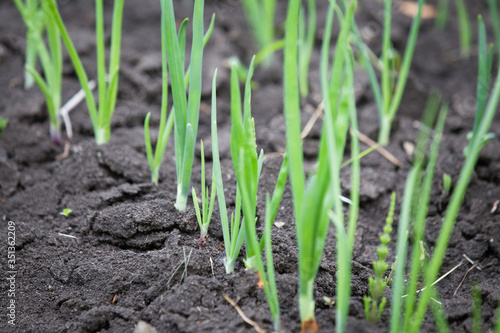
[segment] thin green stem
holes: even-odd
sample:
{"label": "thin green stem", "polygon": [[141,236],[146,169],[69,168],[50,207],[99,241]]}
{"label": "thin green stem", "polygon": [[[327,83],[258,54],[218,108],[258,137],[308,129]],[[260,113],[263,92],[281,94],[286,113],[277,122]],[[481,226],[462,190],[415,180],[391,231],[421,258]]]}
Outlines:
{"label": "thin green stem", "polygon": [[410,225],[412,198],[416,181],[421,169],[420,164],[412,168],[406,182],[403,198],[403,202],[398,225],[398,230],[396,252],[396,256],[395,271],[393,281],[391,311],[390,332],[393,333],[401,332],[401,320],[400,322],[401,314],[402,299],[404,284],[404,278],[405,272],[409,225]]}
{"label": "thin green stem", "polygon": [[[478,130],[474,135],[470,143],[469,150],[463,167],[449,203],[447,211],[443,221],[441,230],[437,240],[433,254],[425,273],[425,284],[429,285],[434,282],[439,272],[449,241],[452,231],[474,168],[477,162],[482,145],[482,139],[488,131],[494,117],[498,103],[500,99],[500,72],[499,70],[491,97],[489,101],[484,115]],[[416,310],[415,319],[412,326],[412,332],[418,332],[425,314],[431,297],[430,288],[426,288],[421,294],[420,300]]]}
{"label": "thin green stem", "polygon": [[391,40],[391,25],[392,15],[391,11],[392,7],[392,0],[384,0],[384,23],[382,53],[382,60],[383,66],[381,84],[382,88],[383,106],[383,114],[386,115],[389,113],[390,104],[391,100],[391,96],[390,75],[391,75],[389,63],[389,55],[392,51]]}
{"label": "thin green stem", "polygon": [[468,15],[464,0],[457,0],[455,1],[458,20],[461,54],[464,57],[468,57],[470,53],[470,49],[472,40],[472,29],[470,21]]}
{"label": "thin green stem", "polygon": [[[379,136],[379,142],[381,145],[385,145],[389,142],[390,128],[393,120],[400,105],[403,94],[407,81],[416,44],[421,21],[422,10],[425,0],[418,0],[418,6],[417,13],[413,20],[409,35],[407,44],[398,79],[393,95],[391,95],[392,87],[389,86],[389,91],[387,91],[388,83],[383,80],[382,87],[384,103],[384,110],[381,122],[381,126]],[[389,81],[389,73],[390,69],[388,65],[387,58],[384,61],[384,66],[382,75],[386,77],[385,81]],[[387,43],[385,41],[384,49],[388,57]],[[386,34],[391,35],[384,29],[384,36]],[[386,99],[387,95],[390,98],[389,103]],[[386,8],[386,14],[391,11]],[[388,0],[385,0],[387,5]]]}
{"label": "thin green stem", "polygon": [[290,0],[288,5],[287,18],[285,25],[284,67],[283,73],[284,97],[284,109],[286,125],[287,151],[290,162],[290,180],[292,188],[293,201],[297,204],[294,205],[294,214],[296,218],[301,216],[301,204],[305,187],[305,178],[303,166],[303,155],[301,135],[300,110],[299,90],[297,70],[298,58],[297,40],[298,36],[298,30],[297,23],[299,18],[300,4],[301,0]]}
{"label": "thin green stem", "polygon": [[[405,306],[404,331],[409,330],[410,320],[412,316],[415,304],[415,300],[417,296],[417,285],[422,261],[421,244],[420,242],[423,241],[425,227],[433,180],[443,131],[446,118],[448,105],[446,104],[442,106],[437,125],[436,126],[434,139],[432,143],[429,159],[422,187],[419,191],[420,195],[413,230],[413,246],[411,258],[410,275]],[[422,161],[425,154],[425,149],[422,153]]]}

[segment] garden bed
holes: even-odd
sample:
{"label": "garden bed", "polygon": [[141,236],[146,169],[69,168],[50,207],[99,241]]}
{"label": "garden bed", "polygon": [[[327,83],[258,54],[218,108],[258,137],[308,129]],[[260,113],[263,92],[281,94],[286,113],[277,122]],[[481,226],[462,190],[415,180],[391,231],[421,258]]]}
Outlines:
{"label": "garden bed", "polygon": [[[176,181],[173,138],[168,145],[158,187],[151,183],[144,143],[143,121],[149,111],[155,128],[160,120],[161,77],[160,3],[156,0],[130,0],[125,2],[121,75],[110,143],[97,147],[84,102],[71,112],[74,134],[66,152],[50,143],[48,119],[42,93],[35,87],[26,92],[23,88],[24,25],[13,3],[4,0],[0,5],[0,114],[10,120],[0,140],[0,212],[3,248],[1,271],[7,274],[6,244],[8,220],[15,223],[17,270],[15,282],[16,326],[8,332],[132,332],[138,321],[145,321],[161,332],[250,332],[255,331],[223,296],[228,295],[257,326],[270,330],[273,324],[264,293],[257,285],[258,278],[238,260],[234,274],[225,275],[222,232],[217,208],[208,232],[208,243],[200,249],[198,225],[191,199],[183,213],[174,208]],[[386,332],[389,321],[389,307],[378,324],[370,324],[364,319],[363,296],[368,294],[368,277],[373,275],[372,267],[393,190],[397,193],[394,239],[405,180],[412,163],[405,146],[416,141],[418,126],[430,91],[435,88],[451,103],[437,166],[425,238],[428,250],[432,251],[449,198],[442,190],[442,176],[445,172],[456,182],[464,160],[463,151],[474,120],[477,67],[477,57],[461,58],[454,9],[445,30],[436,30],[432,20],[423,20],[409,81],[387,149],[401,162],[398,167],[374,151],[361,160],[361,203],[352,264],[352,294],[347,332]],[[500,142],[500,118],[498,114],[491,129],[498,137],[484,147],[457,220],[440,275],[463,263],[437,285],[452,332],[471,332],[472,285],[481,284],[483,331],[493,328],[499,296],[500,266]],[[226,196],[229,207],[235,206],[235,179],[230,155],[229,72],[225,60],[237,54],[246,64],[257,50],[238,1],[206,1],[205,22],[216,12],[215,28],[204,54],[203,87],[198,138],[205,142],[208,171],[211,167],[210,130],[211,79],[215,68],[219,68],[217,86],[219,141]],[[285,148],[285,129],[283,112],[282,55],[277,53],[270,68],[257,68],[253,79],[259,86],[251,93],[258,148],[266,152],[258,197],[258,230],[262,230],[265,192],[272,192]],[[287,186],[272,232],[273,252],[284,332],[300,332],[297,289],[297,251],[291,192]],[[88,73],[95,73],[94,4],[88,1],[59,1],[59,7]],[[324,302],[323,297],[335,298],[336,278],[336,252],[334,230],[332,225],[316,281],[316,316],[322,332],[332,332],[335,326],[335,308]],[[356,69],[355,82],[360,131],[376,139],[378,115],[366,74]],[[321,101],[318,63],[324,17],[320,15],[310,74],[311,93],[302,103],[302,124],[306,124]],[[360,28],[369,27],[374,37],[370,45],[378,55],[381,43],[382,4],[371,0],[360,1],[356,20]],[[392,38],[396,48],[403,51],[411,20],[395,10]],[[321,126],[318,121],[304,141],[305,162],[311,170],[316,159]],[[63,101],[67,101],[80,87],[68,57],[64,60]],[[0,327],[5,327],[9,284],[4,278],[0,286]],[[486,3],[467,0],[470,17],[489,11]],[[198,143],[191,185],[200,189],[200,151]],[[192,7],[185,1],[175,4],[178,18],[191,17]],[[284,23],[286,0],[278,3],[277,24]],[[423,333],[436,331],[430,312],[422,328]],[[106,23],[111,22],[111,2],[105,2]],[[395,240],[389,244],[389,261],[394,261]],[[318,13],[326,13],[327,1],[318,1]],[[349,176],[346,170],[343,192],[348,195]],[[73,210],[67,218],[59,213],[66,208]],[[478,265],[474,269],[464,254]]]}

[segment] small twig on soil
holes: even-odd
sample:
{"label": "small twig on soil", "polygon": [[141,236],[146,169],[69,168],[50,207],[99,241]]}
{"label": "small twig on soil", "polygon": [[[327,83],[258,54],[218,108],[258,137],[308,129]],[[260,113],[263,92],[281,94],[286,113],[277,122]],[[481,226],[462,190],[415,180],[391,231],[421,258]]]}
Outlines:
{"label": "small twig on soil", "polygon": [[468,269],[461,281],[455,290],[453,295],[455,296],[459,288],[460,288],[469,272],[477,266],[477,264],[474,264],[473,266]]}
{"label": "small twig on soil", "polygon": [[[463,257],[469,262],[473,265],[477,264],[465,254],[463,254]],[[478,270],[481,271],[482,269],[477,265],[476,265]]]}
{"label": "small twig on soil", "polygon": [[[402,163],[393,155],[383,147],[379,145],[374,141],[369,138],[369,137],[358,131],[356,131],[356,135],[358,136],[359,140],[371,147],[373,147],[377,151],[384,157],[392,163],[399,167],[403,167]],[[305,126],[301,134],[301,138],[304,139],[310,132],[313,126],[318,118],[322,118],[322,114],[324,105],[322,101],[318,106]]]}
{"label": "small twig on soil", "polygon": [[259,327],[258,324],[246,316],[239,306],[236,303],[236,302],[231,299],[228,295],[224,295],[224,297],[235,309],[244,321],[253,327],[257,332],[262,333],[266,333],[267,331]]}
{"label": "small twig on soil", "polygon": [[311,130],[317,119],[321,117],[324,106],[323,102],[321,102],[316,109],[309,120],[308,121],[301,134],[301,138],[304,139],[308,135]]}
{"label": "small twig on soil", "polygon": [[[430,286],[433,286],[445,278],[455,270],[463,264],[463,259],[461,262],[454,267],[449,271],[443,275],[431,284]],[[420,289],[415,292],[418,294],[426,289],[428,287],[425,287]],[[404,298],[408,296],[408,294],[404,295],[400,297]]]}
{"label": "small twig on soil", "polygon": [[[65,125],[67,136],[71,139],[73,135],[71,121],[69,117],[69,112],[75,108],[85,97],[85,93],[83,89],[80,89],[67,103],[60,108],[59,113],[63,119]],[[88,84],[90,90],[94,89],[97,83],[92,79]]]}
{"label": "small twig on soil", "polygon": [[[358,136],[359,140],[371,147],[376,146],[375,150],[378,152],[385,158],[390,162],[399,167],[403,167],[403,164],[393,155],[387,150],[383,147],[379,145],[374,141],[364,134],[358,131],[354,133]],[[352,128],[350,131],[351,131],[352,134]]]}

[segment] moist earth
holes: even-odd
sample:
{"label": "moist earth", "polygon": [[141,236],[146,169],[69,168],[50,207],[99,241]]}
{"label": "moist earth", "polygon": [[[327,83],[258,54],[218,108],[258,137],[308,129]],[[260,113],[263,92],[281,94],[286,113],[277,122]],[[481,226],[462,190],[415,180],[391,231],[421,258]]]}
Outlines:
{"label": "moist earth", "polygon": [[[143,120],[151,111],[151,128],[157,128],[160,120],[161,84],[160,5],[158,0],[125,1],[121,71],[117,106],[112,122],[111,142],[97,147],[84,103],[71,112],[74,136],[64,149],[51,145],[48,133],[49,124],[43,96],[36,86],[26,92],[23,88],[24,25],[12,1],[0,2],[0,113],[10,120],[0,142],[0,222],[5,252],[9,221],[16,223],[15,326],[7,326],[7,307],[11,285],[5,277],[0,284],[1,332],[132,332],[141,320],[160,332],[254,332],[224,296],[234,299],[245,315],[266,331],[272,329],[271,317],[263,290],[258,288],[256,274],[246,271],[240,259],[236,264],[234,274],[226,275],[223,264],[225,252],[217,207],[212,219],[207,243],[200,248],[198,226],[191,199],[183,213],[174,209],[176,182],[173,137],[169,143],[161,169],[159,186],[152,185],[144,145]],[[361,159],[361,201],[352,266],[352,289],[347,332],[387,332],[389,321],[389,303],[378,325],[365,322],[362,297],[368,293],[368,277],[374,275],[372,267],[393,190],[397,193],[396,223],[406,177],[411,167],[411,157],[405,149],[415,143],[420,120],[430,91],[437,90],[451,103],[440,151],[425,234],[425,247],[432,254],[449,198],[440,179],[447,173],[455,183],[464,161],[463,151],[474,120],[477,62],[475,46],[468,58],[460,57],[456,14],[452,3],[447,28],[437,31],[432,20],[423,20],[408,85],[387,148],[401,163],[397,166],[375,152]],[[498,137],[483,148],[455,226],[440,275],[462,264],[437,284],[452,333],[472,331],[472,286],[479,283],[481,290],[483,332],[493,328],[499,297],[500,261],[500,142]],[[230,157],[229,76],[227,58],[238,55],[246,64],[257,49],[238,1],[206,1],[205,24],[215,12],[216,26],[204,54],[203,90],[198,139],[204,139],[207,170],[211,170],[210,107],[211,80],[215,68],[219,68],[217,84],[219,141],[226,196],[230,210],[235,204],[235,179]],[[257,68],[254,77],[257,87],[252,94],[252,112],[255,119],[258,148],[266,152],[259,190],[257,227],[260,234],[266,193],[273,190],[285,147],[282,87],[282,53],[276,53],[270,68]],[[292,199],[288,184],[272,232],[272,246],[284,333],[300,331],[297,301],[297,252]],[[88,73],[95,74],[94,4],[86,0],[58,1],[61,12]],[[322,299],[336,296],[336,261],[335,234],[331,228],[315,285],[316,315],[322,333],[334,331],[336,309]],[[376,140],[378,116],[367,77],[359,67],[354,77],[361,132]],[[356,19],[375,54],[380,52],[383,13],[380,1],[360,0]],[[320,103],[319,54],[325,17],[320,15],[310,73],[311,94],[302,101],[302,121],[304,126]],[[411,20],[394,9],[391,37],[397,49],[403,53]],[[319,120],[303,141],[307,167],[313,169],[321,127]],[[63,101],[67,101],[80,87],[68,56],[64,58]],[[466,1],[470,17],[488,13],[486,2]],[[200,190],[200,151],[198,143],[191,185]],[[180,0],[175,4],[178,19],[191,16],[192,3]],[[282,31],[287,1],[279,1],[277,12],[278,34]],[[432,315],[426,315],[422,332],[436,332]],[[344,195],[349,195],[349,170],[341,170]],[[395,222],[388,260],[393,262],[397,226]],[[107,27],[111,22],[112,2],[104,3]],[[1,261],[3,276],[7,276],[7,254],[3,252]],[[500,120],[497,115],[490,130],[499,134]],[[318,13],[325,13],[328,2],[318,0]],[[73,209],[67,218],[59,214],[65,208]],[[474,269],[464,254],[477,265]],[[490,37],[493,33],[486,19]],[[390,299],[390,287],[385,295]]]}

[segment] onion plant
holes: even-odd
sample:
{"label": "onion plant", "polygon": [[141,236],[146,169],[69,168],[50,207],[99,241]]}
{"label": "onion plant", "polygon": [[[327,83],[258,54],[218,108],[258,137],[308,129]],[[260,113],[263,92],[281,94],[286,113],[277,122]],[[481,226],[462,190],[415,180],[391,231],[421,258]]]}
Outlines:
{"label": "onion plant", "polygon": [[[473,135],[468,148],[467,156],[452,194],[433,253],[426,268],[424,274],[424,282],[427,287],[434,282],[439,272],[451,234],[467,188],[479,156],[480,151],[483,145],[483,140],[490,127],[496,111],[500,98],[500,71],[499,71],[492,91],[483,116],[477,130]],[[420,328],[432,295],[432,288],[426,288],[419,294],[421,295],[415,309],[414,315],[408,328],[407,332],[418,332]],[[391,325],[395,331],[395,325]]]}
{"label": "onion plant", "polygon": [[[406,312],[404,319],[405,328],[412,312],[415,299],[422,255],[421,251],[421,243],[423,239],[427,214],[435,167],[437,160],[441,138],[447,113],[447,104],[443,104],[437,123],[427,166],[424,165],[432,124],[439,106],[439,99],[438,95],[432,95],[428,102],[424,115],[424,120],[418,138],[414,158],[413,166],[407,179],[403,196],[403,201],[399,219],[396,252],[396,260],[392,287],[391,320],[391,332],[401,331],[401,307],[403,303],[402,297],[404,285],[406,258],[410,220],[414,219],[413,236],[413,246],[411,260],[410,280],[407,285]],[[418,180],[425,169],[425,175],[422,182]]]}
{"label": "onion plant", "polygon": [[389,141],[390,133],[393,120],[400,105],[408,77],[418,35],[421,19],[422,10],[425,0],[418,0],[418,11],[412,23],[404,56],[401,65],[398,71],[397,62],[393,61],[395,52],[391,44],[390,36],[391,24],[391,16],[392,0],[384,0],[384,26],[382,52],[382,64],[381,83],[378,82],[371,61],[367,47],[363,42],[356,27],[353,27],[356,42],[361,51],[363,62],[368,74],[379,112],[380,117],[379,144],[386,145]]}
{"label": "onion plant", "polygon": [[[50,12],[46,1],[41,2],[37,1],[29,0],[24,4],[19,0],[13,0],[19,10],[27,28],[27,46],[25,66],[25,88],[29,88],[33,82],[37,83],[45,98],[50,121],[50,136],[53,143],[59,147],[62,143],[59,111],[61,104],[62,62],[62,57],[61,38],[56,24],[54,18]],[[44,78],[37,72],[36,67],[38,56],[43,70]],[[44,41],[43,35],[45,29],[48,42],[48,49]]]}
{"label": "onion plant", "polygon": [[[220,166],[218,147],[216,117],[215,74],[212,95],[212,146],[215,180],[219,205],[219,209],[222,226],[226,252],[225,265],[227,274],[232,272],[243,242],[247,237],[247,259],[245,263],[248,267],[255,268],[257,272],[263,271],[259,247],[248,246],[248,237],[255,233],[257,192],[258,183],[263,161],[263,152],[257,157],[255,135],[254,122],[251,116],[251,107],[250,103],[251,93],[251,79],[255,62],[253,57],[248,73],[245,86],[244,104],[244,113],[242,117],[241,96],[237,71],[235,63],[231,69],[231,117],[232,121],[231,136],[231,153],[237,180],[236,207],[234,213],[231,217],[231,222],[229,226]],[[243,211],[243,221],[240,221],[242,209]]]}
{"label": "onion plant", "polygon": [[472,303],[472,332],[477,333],[482,333],[482,304],[481,287],[479,283],[474,283],[472,287],[471,293]]}
{"label": "onion plant", "polygon": [[[268,45],[260,50],[255,56],[254,63],[254,67],[256,67],[262,63],[273,53],[283,48],[284,44],[284,40],[280,39],[273,42]],[[228,63],[231,64],[230,66],[236,65],[238,76],[241,82],[245,82],[248,74],[248,69],[241,61],[238,57],[233,56],[228,59]],[[252,88],[256,87],[252,84]]]}
{"label": "onion plant", "polygon": [[438,0],[437,9],[437,14],[435,22],[436,26],[438,29],[442,29],[445,27],[448,15],[448,12],[449,0]]}
{"label": "onion plant", "polygon": [[[245,15],[252,28],[254,35],[260,49],[265,48],[273,42],[275,36],[274,27],[274,19],[276,8],[276,0],[241,0]],[[263,63],[267,66],[270,65],[269,57],[265,57],[266,61]]]}
{"label": "onion plant", "polygon": [[229,221],[224,191],[220,161],[218,144],[217,123],[216,92],[216,88],[217,69],[214,74],[212,86],[211,128],[212,146],[213,171],[218,202],[219,212],[223,233],[224,245],[226,256],[224,259],[224,264],[227,274],[234,272],[234,266],[244,240],[244,231],[240,228],[241,204],[241,196],[238,185],[236,196],[236,207]]}
{"label": "onion plant", "polygon": [[[41,5],[42,11],[41,24],[42,28],[39,32],[39,38],[35,39],[31,41],[35,47],[36,54],[40,59],[44,75],[44,79],[31,64],[26,63],[25,69],[35,81],[44,95],[49,116],[50,122],[50,136],[53,143],[58,146],[62,145],[62,140],[60,127],[60,116],[59,111],[61,104],[62,74],[62,56],[61,37],[53,16],[48,7],[48,2],[42,0]],[[47,30],[48,50],[45,44],[42,35],[44,28]],[[32,25],[37,23],[26,21],[27,26],[32,26],[30,30],[37,30]]]}
{"label": "onion plant", "polygon": [[193,20],[193,34],[189,73],[189,98],[186,97],[184,67],[184,45],[179,41],[176,28],[174,8],[171,0],[162,0],[161,4],[165,25],[166,52],[168,60],[168,67],[170,74],[174,111],[175,154],[176,158],[177,184],[177,196],[175,206],[178,210],[184,210],[186,207],[192,168],[198,123],[201,98],[201,83],[204,35],[203,26],[204,0],[196,0],[194,5]]}
{"label": "onion plant", "polygon": [[260,255],[260,251],[252,246],[248,246],[249,237],[255,236],[256,210],[258,183],[263,161],[263,150],[258,156],[257,152],[254,121],[251,115],[251,78],[253,74],[254,63],[252,59],[246,81],[244,94],[243,109],[243,114],[242,116],[241,95],[238,78],[236,70],[236,66],[232,65],[231,76],[231,138],[230,142],[232,159],[237,181],[238,188],[240,192],[242,201],[243,222],[247,244],[246,249],[247,254],[245,263],[247,267],[255,268],[258,271],[262,271],[261,268],[262,263]]}
{"label": "onion plant", "polygon": [[[469,19],[467,9],[464,0],[455,0],[455,4],[458,21],[458,25],[460,45],[460,52],[463,57],[468,57],[470,53],[471,44],[472,40],[472,30],[471,23]],[[448,16],[448,12],[449,0],[439,0],[437,6],[436,28],[441,29],[445,27]],[[494,0],[490,0],[490,9],[492,13],[497,4],[493,4],[494,7],[491,7],[491,3],[496,1]]]}
{"label": "onion plant", "polygon": [[[432,182],[444,121],[446,106],[443,106],[441,114],[436,127],[436,132],[424,178],[421,186],[418,182],[419,174],[423,168],[426,144],[419,144],[416,153],[415,162],[406,185],[398,230],[397,259],[394,277],[391,313],[391,332],[419,332],[431,298],[436,295],[436,291],[432,284],[436,280],[463,199],[471,176],[478,159],[479,153],[484,143],[484,138],[490,126],[500,99],[500,72],[499,72],[491,95],[477,128],[473,133],[466,155],[466,160],[452,194],[434,250],[429,260],[422,260],[421,242],[423,238]],[[407,284],[407,296],[405,301],[404,320],[401,320],[402,293],[404,282],[404,269],[405,265],[408,227],[410,218],[414,218],[413,237],[413,247],[410,266],[410,279]],[[425,287],[418,291],[420,295],[417,302],[417,284],[420,272],[422,272]],[[489,52],[484,48],[479,51],[485,53],[482,58]],[[417,198],[412,198],[415,193],[421,193]],[[479,34],[485,33],[480,29]],[[412,201],[418,203],[412,205]]]}
{"label": "onion plant", "polygon": [[[354,62],[352,53],[348,43],[349,32],[353,23],[357,1],[350,1],[346,9],[345,18],[340,11],[338,16],[341,29],[337,42],[335,56],[331,70],[331,76],[328,82],[328,70],[329,48],[330,35],[332,28],[334,7],[331,5],[326,25],[322,48],[321,63],[321,82],[324,105],[325,118],[321,136],[326,137],[326,151],[330,176],[331,196],[333,203],[333,210],[329,210],[329,216],[335,227],[336,232],[338,272],[337,276],[336,325],[336,332],[343,332],[346,326],[349,309],[351,278],[351,263],[359,206],[360,168],[358,137],[354,134],[358,131],[354,91]],[[347,231],[345,230],[340,185],[340,173],[349,124],[352,130],[351,139],[352,168],[351,175],[351,193]],[[343,88],[341,78],[343,73],[344,79]]]}
{"label": "onion plant", "polygon": [[266,197],[265,228],[263,239],[266,249],[267,273],[264,267],[262,256],[262,250],[258,240],[255,226],[256,222],[257,192],[259,179],[262,168],[263,158],[263,150],[257,156],[254,120],[251,115],[251,80],[254,64],[252,58],[245,86],[243,104],[243,115],[241,105],[241,97],[238,78],[235,66],[232,67],[231,76],[231,118],[232,122],[231,135],[231,153],[237,181],[237,186],[241,195],[243,218],[243,228],[245,236],[246,252],[245,265],[249,268],[253,268],[261,279],[270,308],[275,328],[279,330],[280,324],[279,307],[273,265],[271,243],[271,228],[284,187],[284,181],[279,190],[274,192],[272,204],[268,193]]}
{"label": "onion plant", "polygon": [[[151,171],[151,181],[158,185],[160,168],[174,122],[175,107],[172,107],[167,118],[168,90],[168,76],[167,53],[166,49],[167,45],[166,24],[167,15],[162,15],[161,31],[162,47],[162,92],[161,115],[157,142],[153,154],[153,148],[150,137],[149,125],[151,113],[148,113],[145,119],[144,128],[145,143],[148,161]],[[181,24],[178,34],[176,37],[179,45],[182,58],[185,52],[186,29],[189,20],[186,18]],[[205,47],[213,31],[215,19],[215,13],[212,17],[209,27],[203,38],[203,47]],[[188,88],[190,73],[190,64],[183,75],[184,79],[184,89]]]}
{"label": "onion plant", "polygon": [[316,17],[316,0],[307,0],[307,11],[308,15],[307,22],[307,30],[306,25],[305,10],[302,6],[299,16],[299,46],[300,44],[299,53],[299,81],[301,97],[306,97],[309,92],[308,77],[311,55],[313,50],[315,37],[317,20]]}
{"label": "onion plant", "polygon": [[206,243],[208,237],[207,233],[211,218],[215,201],[215,186],[213,173],[212,171],[212,176],[211,193],[209,194],[208,187],[205,186],[205,159],[204,154],[203,141],[201,141],[201,199],[202,207],[201,212],[199,207],[198,200],[194,186],[192,189],[192,197],[198,222],[200,229],[200,246]]}
{"label": "onion plant", "polygon": [[97,60],[97,76],[99,101],[98,108],[91,90],[89,87],[89,80],[81,60],[64,24],[56,5],[56,0],[47,0],[49,9],[55,20],[63,39],[83,90],[84,90],[88,109],[93,126],[96,143],[100,145],[109,141],[111,132],[111,121],[115,107],[118,89],[118,81],[120,61],[120,52],[123,8],[124,4],[124,0],[114,0],[113,17],[109,63],[109,67],[106,71],[105,60],[105,46],[104,29],[103,6],[103,0],[96,0],[95,4],[96,8],[96,38]]}
{"label": "onion plant", "polygon": [[26,27],[26,46],[25,65],[24,86],[25,90],[31,88],[35,82],[35,80],[31,73],[27,70],[27,66],[31,66],[31,68],[36,68],[37,60],[38,44],[40,41],[43,29],[42,16],[44,15],[40,9],[39,0],[25,0],[25,3],[21,0],[13,0],[25,23]]}
{"label": "onion plant", "polygon": [[468,57],[470,53],[470,49],[472,41],[472,30],[471,23],[469,19],[467,9],[464,0],[455,0],[458,21],[459,35],[460,42],[461,56]]}
{"label": "onion plant", "polygon": [[[353,239],[357,218],[359,175],[359,168],[353,170],[353,185],[351,194],[353,199],[347,234],[344,227],[344,217],[340,197],[340,180],[339,173],[350,119],[355,122],[355,108],[353,90],[353,68],[352,57],[348,44],[348,37],[356,5],[355,1],[349,2],[344,18],[339,10],[341,31],[337,40],[335,56],[332,66],[330,80],[328,79],[329,65],[329,45],[336,3],[332,2],[329,9],[324,33],[320,71],[325,113],[319,151],[317,170],[306,182],[303,165],[303,155],[301,137],[299,90],[297,67],[298,63],[298,51],[297,44],[300,1],[293,0],[289,2],[285,31],[284,68],[284,105],[286,124],[287,150],[290,166],[290,172],[299,257],[299,308],[302,327],[303,331],[316,330],[317,326],[314,314],[315,304],[313,295],[315,278],[318,270],[326,239],[330,218],[337,230],[337,239],[339,270],[337,285],[337,331],[341,331],[345,328],[350,294],[350,258],[353,246]],[[359,166],[359,158],[353,158],[353,164]]]}
{"label": "onion plant", "polygon": [[[285,155],[277,180],[272,199],[266,194],[265,229],[261,241],[258,241],[255,225],[256,221],[257,187],[263,161],[263,152],[258,156],[256,150],[256,146],[254,122],[251,116],[251,79],[254,67],[255,56],[251,62],[246,80],[243,103],[243,115],[241,104],[241,95],[236,65],[234,63],[231,69],[231,117],[232,121],[231,136],[231,153],[237,181],[236,200],[236,206],[229,222],[224,193],[218,146],[216,110],[216,72],[215,72],[212,85],[212,134],[213,172],[217,194],[226,255],[224,262],[226,273],[234,272],[234,266],[244,240],[246,244],[246,256],[245,265],[249,268],[253,268],[261,280],[270,308],[275,329],[280,330],[280,318],[279,305],[275,280],[271,244],[271,228],[283,194],[288,174],[288,160]],[[262,258],[262,252],[265,247],[266,254],[266,264],[265,269]],[[243,220],[240,219],[243,211]]]}
{"label": "onion plant", "polygon": [[[472,131],[468,135],[469,141],[473,135],[477,132],[483,117],[485,111],[491,79],[490,77],[493,61],[493,45],[487,46],[486,35],[486,30],[481,14],[478,18],[478,77],[476,103],[476,111],[474,125]],[[482,140],[482,146],[495,137],[494,133],[488,133]],[[464,153],[467,154],[468,147],[466,147]]]}
{"label": "onion plant", "polygon": [[492,24],[497,48],[498,55],[500,58],[500,18],[498,5],[496,0],[488,0],[489,7],[489,11]]}

